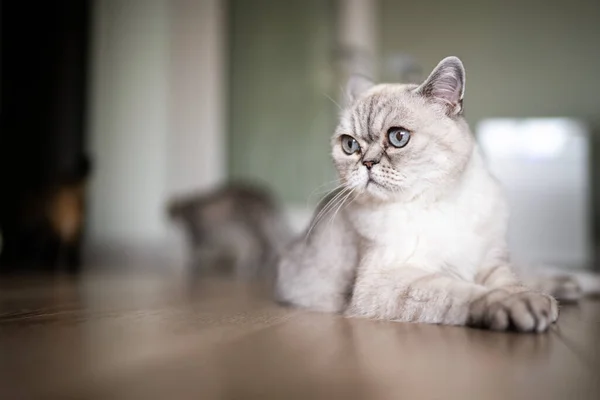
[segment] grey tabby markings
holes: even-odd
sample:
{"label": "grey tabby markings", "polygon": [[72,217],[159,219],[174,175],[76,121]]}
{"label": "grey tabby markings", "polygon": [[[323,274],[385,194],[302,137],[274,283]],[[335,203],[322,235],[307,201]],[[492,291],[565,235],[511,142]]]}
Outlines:
{"label": "grey tabby markings", "polygon": [[187,239],[190,252],[193,271],[196,276],[218,275],[242,279],[273,278],[273,266],[276,258],[291,237],[291,232],[280,206],[272,193],[262,186],[238,183],[233,183],[205,193],[195,194],[172,200],[168,207],[168,213],[172,221],[178,224],[183,230]]}

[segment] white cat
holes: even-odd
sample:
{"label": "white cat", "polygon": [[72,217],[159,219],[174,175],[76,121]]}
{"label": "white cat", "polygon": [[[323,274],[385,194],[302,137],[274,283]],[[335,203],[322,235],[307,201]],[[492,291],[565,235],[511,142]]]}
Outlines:
{"label": "white cat", "polygon": [[340,122],[332,138],[332,154],[343,188],[334,194],[320,214],[328,213],[333,216],[320,222],[318,213],[308,233],[291,244],[279,261],[276,294],[280,301],[308,309],[341,313],[345,315],[404,321],[473,326],[498,330],[512,329],[524,332],[544,332],[558,319],[558,302],[550,295],[526,285],[515,275],[509,257],[506,240],[508,208],[500,186],[487,170],[473,136],[462,114],[462,104],[465,87],[465,71],[462,63],[457,57],[449,57],[441,61],[422,85],[383,84],[375,85],[357,76],[348,84],[351,103],[342,113]]}

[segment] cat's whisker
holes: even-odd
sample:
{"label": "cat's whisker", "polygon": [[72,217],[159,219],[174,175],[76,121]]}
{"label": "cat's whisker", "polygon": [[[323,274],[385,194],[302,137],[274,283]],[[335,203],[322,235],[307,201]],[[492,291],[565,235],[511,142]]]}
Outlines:
{"label": "cat's whisker", "polygon": [[355,191],[353,191],[355,195],[346,205],[346,207],[348,207],[359,197],[359,193],[358,193]]}
{"label": "cat's whisker", "polygon": [[[321,197],[321,198],[317,204],[320,203],[326,195],[330,193],[334,191],[343,187],[343,183],[340,183],[340,179],[336,179],[322,184],[316,187],[309,195],[307,199],[306,206],[307,209],[309,204],[312,197],[312,196],[321,194],[325,193],[327,194]],[[328,186],[333,183],[338,184],[333,188],[328,188],[325,186]]]}
{"label": "cat's whisker", "polygon": [[349,95],[347,90],[341,85],[340,86],[340,90],[343,96],[346,101],[350,101],[351,99]]}
{"label": "cat's whisker", "polygon": [[[345,202],[355,193],[355,189],[351,189],[349,193],[339,202],[339,205],[333,214],[330,218],[327,227],[328,231],[330,227],[338,213],[342,208],[343,207]],[[351,199],[350,204],[352,201]]]}
{"label": "cat's whisker", "polygon": [[[346,185],[344,184],[340,184],[334,188],[323,192],[324,193],[321,197],[317,203],[317,206],[322,203],[322,202],[325,198],[333,193],[337,190],[341,189]],[[306,208],[308,209],[308,202],[307,200]]]}
{"label": "cat's whisker", "polygon": [[332,192],[337,190],[340,189],[346,185],[344,184],[340,184],[332,188],[328,188],[319,190],[314,192],[313,195],[323,195],[321,199],[318,201],[322,201],[322,199]]}
{"label": "cat's whisker", "polygon": [[326,203],[314,219],[312,225],[311,224],[311,229],[315,227],[318,222],[328,213],[335,204],[343,195],[347,193],[348,188],[344,188]]}
{"label": "cat's whisker", "polygon": [[305,237],[305,241],[309,237],[312,231],[325,215],[334,207],[336,202],[351,189],[344,188],[338,193],[324,206],[313,220],[309,228]]}
{"label": "cat's whisker", "polygon": [[352,193],[353,189],[349,190],[346,195],[342,197],[336,202],[331,209],[329,215],[330,213],[329,218],[327,224],[327,231],[331,225],[331,223],[340,208],[346,200]]}
{"label": "cat's whisker", "polygon": [[350,191],[342,198],[338,199],[337,204],[336,204],[331,208],[329,213],[330,215],[327,225],[325,229],[328,230],[330,229],[331,225],[340,209],[341,209],[348,198],[353,194],[354,190],[355,189],[350,189]]}
{"label": "cat's whisker", "polygon": [[[318,186],[311,194],[316,194],[320,192],[330,192],[337,189],[341,188],[343,185],[339,179],[338,179],[331,181]],[[337,184],[332,188],[331,188],[326,187],[332,184]]]}
{"label": "cat's whisker", "polygon": [[334,104],[337,106],[340,111],[343,111],[343,109],[340,104],[335,101],[335,100],[325,93],[322,93],[324,97],[325,96],[328,99]]}

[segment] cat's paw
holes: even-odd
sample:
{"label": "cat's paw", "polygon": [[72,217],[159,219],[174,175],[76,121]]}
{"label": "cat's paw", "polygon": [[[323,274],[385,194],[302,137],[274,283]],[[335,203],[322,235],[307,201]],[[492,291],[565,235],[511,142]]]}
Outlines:
{"label": "cat's paw", "polygon": [[492,291],[471,303],[469,321],[470,325],[482,328],[501,331],[514,330],[521,332],[544,332],[558,319],[558,303],[553,297],[539,292],[529,290],[515,291],[498,289]]}

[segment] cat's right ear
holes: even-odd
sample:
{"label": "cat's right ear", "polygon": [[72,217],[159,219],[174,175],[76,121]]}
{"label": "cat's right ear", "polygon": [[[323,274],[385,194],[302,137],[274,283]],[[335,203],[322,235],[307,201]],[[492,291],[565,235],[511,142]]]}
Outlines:
{"label": "cat's right ear", "polygon": [[458,115],[462,113],[463,107],[463,100],[465,89],[465,69],[460,59],[456,57],[447,57],[440,62],[434,69],[426,80],[415,91],[421,95],[445,106],[448,115]]}
{"label": "cat's right ear", "polygon": [[375,84],[371,79],[363,75],[357,74],[352,74],[346,86],[346,94],[351,104],[353,102],[365,92],[374,86]]}

